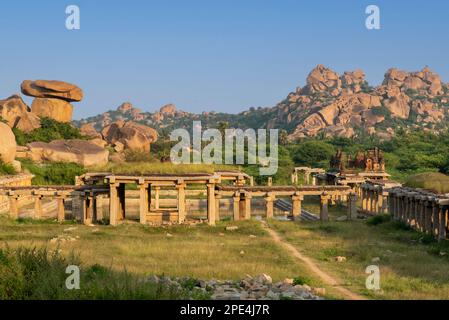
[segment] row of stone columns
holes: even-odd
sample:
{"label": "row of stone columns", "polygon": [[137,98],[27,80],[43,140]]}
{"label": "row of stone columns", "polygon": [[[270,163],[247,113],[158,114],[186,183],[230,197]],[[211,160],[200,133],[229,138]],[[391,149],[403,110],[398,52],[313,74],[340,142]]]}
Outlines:
{"label": "row of stone columns", "polygon": [[440,241],[445,240],[447,236],[449,200],[430,195],[424,195],[418,192],[411,192],[407,190],[394,189],[389,192],[388,208],[394,219],[405,223],[418,231],[435,236]]}
{"label": "row of stone columns", "polygon": [[361,187],[362,211],[369,214],[383,214],[387,213],[387,201],[388,193],[384,192],[382,187],[378,186],[364,185]]}

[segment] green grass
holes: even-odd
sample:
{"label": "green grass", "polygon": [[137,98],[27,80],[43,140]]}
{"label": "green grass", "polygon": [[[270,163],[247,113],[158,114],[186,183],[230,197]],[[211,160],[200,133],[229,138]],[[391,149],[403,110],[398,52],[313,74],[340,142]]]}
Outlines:
{"label": "green grass", "polygon": [[41,127],[34,130],[28,133],[26,133],[16,128],[13,129],[16,139],[18,145],[25,145],[29,143],[38,141],[45,142],[49,142],[54,140],[69,139],[88,139],[80,133],[79,129],[72,125],[68,123],[62,123],[49,118],[41,118]]}
{"label": "green grass", "polygon": [[22,164],[22,168],[36,176],[32,180],[33,185],[73,185],[75,182],[75,177],[83,174],[87,171],[83,167],[75,163],[60,163],[50,162],[39,164],[32,161],[28,159],[18,159]]}
{"label": "green grass", "polygon": [[[331,222],[325,223],[297,223],[274,221],[269,222],[285,239],[296,247],[304,254],[314,259],[324,271],[340,279],[342,284],[352,291],[376,299],[449,299],[449,246],[448,242],[438,243],[432,237],[413,231],[401,224],[393,221],[384,216],[362,220],[338,222],[334,218],[345,213],[334,209],[331,213]],[[365,271],[366,267],[373,264],[379,266],[381,291],[370,291],[365,288],[366,276]],[[347,260],[343,262],[335,262],[336,256],[344,256]]]}
{"label": "green grass", "polygon": [[124,174],[146,174],[150,173],[157,174],[176,174],[199,173],[212,173],[218,170],[239,170],[239,166],[225,165],[190,164],[176,164],[156,162],[134,162],[130,163],[110,163],[104,166],[101,166],[90,168],[90,171],[103,172],[108,172]]}
{"label": "green grass", "polygon": [[438,193],[449,193],[449,176],[441,173],[435,172],[429,172],[427,173],[422,173],[411,176],[406,179],[405,185],[410,187],[417,188],[421,188],[429,190]]}
{"label": "green grass", "polygon": [[[72,252],[76,252],[86,268],[96,265],[106,266],[117,273],[124,270],[137,277],[145,277],[153,275],[164,275],[172,277],[188,277],[198,279],[240,280],[248,274],[255,276],[264,273],[268,274],[276,281],[281,281],[286,278],[311,279],[306,283],[312,286],[321,287],[321,283],[313,278],[306,267],[293,258],[285,250],[274,243],[258,221],[221,222],[215,227],[205,225],[188,226],[152,227],[130,222],[116,227],[99,225],[94,227],[73,224],[63,225],[48,222],[40,223],[28,223],[13,221],[3,216],[0,220],[0,247],[8,247],[12,250],[22,247],[47,247],[49,251],[59,249],[62,256],[69,258]],[[61,235],[73,237],[77,241],[66,241],[58,245],[49,240]],[[227,225],[237,225],[239,230],[231,231],[224,230]]]}
{"label": "green grass", "polygon": [[[184,285],[177,287],[154,283],[125,271],[118,271],[96,264],[89,266],[84,266],[74,254],[63,256],[58,249],[52,250],[45,248],[28,248],[20,247],[13,250],[9,248],[0,249],[0,300],[47,300],[116,299],[124,300],[129,299],[143,299],[147,300],[166,299],[186,299],[190,298],[201,299],[209,298],[208,294],[194,291],[192,286]],[[66,268],[73,265],[80,268],[80,289],[70,290],[66,288],[66,280],[70,273],[66,273]]]}
{"label": "green grass", "polygon": [[16,174],[16,170],[14,168],[11,164],[7,164],[3,162],[0,159],[0,176],[5,175],[12,175]]}

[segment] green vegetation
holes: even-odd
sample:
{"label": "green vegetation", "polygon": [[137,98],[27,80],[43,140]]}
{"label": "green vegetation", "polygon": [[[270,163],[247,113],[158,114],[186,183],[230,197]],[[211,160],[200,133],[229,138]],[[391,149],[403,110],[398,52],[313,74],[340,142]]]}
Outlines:
{"label": "green vegetation", "polygon": [[[147,300],[166,299],[187,299],[192,297],[196,299],[207,298],[207,295],[196,292],[187,286],[177,288],[141,280],[143,279],[125,271],[118,272],[97,264],[83,267],[79,259],[72,254],[67,257],[62,256],[59,250],[52,250],[20,247],[14,250],[8,248],[0,250],[0,300],[59,300],[112,299],[143,299]],[[66,280],[68,276],[65,269],[70,265],[80,266],[80,288],[76,290],[68,290],[66,286]]]}
{"label": "green vegetation", "polygon": [[[341,284],[353,292],[375,299],[449,299],[449,283],[447,273],[449,266],[449,242],[438,243],[430,236],[411,230],[385,216],[372,217],[366,220],[357,220],[340,222],[335,219],[345,213],[344,209],[333,208],[330,212],[331,221],[327,223],[309,223],[299,222],[295,223],[271,220],[270,225],[282,235],[283,239],[295,246],[303,254],[313,259],[323,271],[339,279]],[[374,291],[366,289],[365,284],[368,274],[364,272],[369,265],[377,265],[380,269],[380,290]],[[315,213],[319,212],[319,204],[308,203],[307,210]],[[346,257],[346,261],[342,262],[335,261],[338,256]]]}
{"label": "green vegetation", "polygon": [[83,167],[75,163],[49,163],[37,164],[32,161],[28,159],[19,159],[22,164],[22,168],[35,175],[32,181],[34,185],[73,185],[75,182],[75,177],[83,174],[87,171]]}
{"label": "green vegetation", "polygon": [[41,127],[30,132],[26,133],[16,128],[13,131],[16,137],[17,145],[25,145],[28,143],[39,141],[44,142],[49,142],[54,140],[67,139],[87,139],[80,133],[79,129],[68,123],[62,123],[49,118],[41,118]]}
{"label": "green vegetation", "polygon": [[11,164],[7,164],[3,162],[0,159],[0,176],[3,175],[12,175],[16,173],[16,171],[12,165]]}
{"label": "green vegetation", "polygon": [[[15,250],[19,248],[46,247],[50,253],[60,250],[60,255],[65,258],[64,264],[78,264],[80,260],[82,277],[94,265],[106,266],[118,277],[123,276],[123,270],[136,277],[145,278],[154,275],[163,275],[171,277],[188,277],[198,279],[240,280],[249,274],[254,276],[266,272],[276,281],[281,281],[287,278],[303,277],[310,286],[321,286],[321,282],[313,279],[307,268],[292,257],[281,247],[277,245],[262,227],[259,221],[218,222],[216,228],[203,224],[194,226],[182,225],[167,227],[144,226],[132,222],[114,227],[107,225],[98,225],[93,228],[88,226],[51,223],[44,221],[37,221],[33,223],[14,221],[8,218],[0,216],[0,248]],[[77,240],[53,243],[50,240],[58,236],[75,238]],[[237,231],[224,231],[228,225],[239,226]],[[76,260],[72,259],[72,252],[77,253]],[[116,280],[112,279],[109,285],[113,286]],[[0,272],[0,282],[5,278]],[[117,279],[119,289],[121,281]]]}
{"label": "green vegetation", "polygon": [[407,178],[405,184],[410,187],[426,189],[438,193],[449,193],[449,176],[441,173],[435,172],[430,173],[424,173],[413,175]]}
{"label": "green vegetation", "polygon": [[235,166],[223,165],[192,164],[184,164],[174,165],[170,163],[153,162],[132,162],[128,163],[108,163],[107,165],[90,168],[91,171],[100,172],[110,172],[120,174],[159,174],[163,173],[168,174],[177,174],[200,173],[212,173],[219,170],[238,170],[239,168]]}

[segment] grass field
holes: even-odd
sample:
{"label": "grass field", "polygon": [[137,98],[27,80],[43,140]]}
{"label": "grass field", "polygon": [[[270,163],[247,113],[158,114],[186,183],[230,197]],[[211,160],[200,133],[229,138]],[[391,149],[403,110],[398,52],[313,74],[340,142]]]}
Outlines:
{"label": "grass field", "polygon": [[[326,287],[327,298],[343,298],[331,287],[327,287],[300,261],[295,259],[270,237],[259,221],[221,222],[215,227],[205,225],[158,227],[148,227],[132,222],[115,227],[100,225],[92,227],[67,222],[61,225],[52,221],[14,220],[1,216],[0,221],[0,249],[15,250],[19,248],[45,248],[50,252],[58,252],[66,258],[75,254],[87,269],[101,266],[119,274],[125,272],[137,277],[145,277],[150,275],[187,276],[199,279],[241,279],[247,274],[253,275],[268,273],[276,281],[288,278],[297,278],[314,287]],[[303,254],[313,259],[322,270],[340,280],[342,284],[353,292],[375,299],[449,299],[449,245],[436,243],[430,238],[410,230],[399,224],[381,218],[364,220],[337,222],[336,218],[344,213],[344,208],[330,207],[331,223],[311,223],[269,220],[269,225],[280,234],[283,239],[294,246]],[[370,291],[365,288],[365,268],[371,264],[379,265],[381,273],[381,291]],[[305,201],[304,208],[315,213],[319,211],[318,205]],[[227,225],[237,225],[239,230],[225,231]],[[346,256],[346,262],[335,262],[337,256]],[[54,241],[58,237],[66,240],[62,242]],[[167,297],[166,294],[155,298]],[[148,292],[147,296],[154,297]]]}
{"label": "grass field", "polygon": [[[334,208],[330,211],[332,221],[328,223],[295,223],[270,220],[271,227],[278,231],[282,237],[306,255],[314,259],[323,270],[341,279],[346,287],[352,291],[376,299],[449,299],[449,247],[448,243],[439,244],[429,237],[408,229],[403,225],[399,223],[380,218],[364,220],[338,222],[334,219],[343,213],[342,209]],[[365,285],[366,277],[365,268],[370,265],[378,265],[380,269],[380,291],[371,291],[366,289]],[[306,204],[307,210],[318,212],[318,207],[313,204]],[[347,257],[345,262],[334,261],[337,256]]]}
{"label": "grass field", "polygon": [[[21,247],[46,247],[50,250],[60,249],[65,256],[75,252],[86,265],[98,264],[119,271],[126,270],[140,276],[154,275],[187,276],[204,279],[241,279],[247,274],[254,275],[266,273],[272,276],[274,280],[282,280],[286,278],[309,278],[306,270],[285,252],[273,243],[258,221],[249,221],[236,223],[220,222],[216,228],[205,225],[188,226],[154,227],[141,226],[137,223],[124,224],[117,227],[105,226],[90,227],[76,224],[64,224],[35,222],[31,220],[13,221],[3,217],[0,222],[0,241],[2,246],[12,248]],[[58,236],[77,239],[57,244],[50,241]],[[238,230],[225,232],[225,226],[230,224],[239,226]],[[319,281],[313,281],[309,285],[320,286]]]}

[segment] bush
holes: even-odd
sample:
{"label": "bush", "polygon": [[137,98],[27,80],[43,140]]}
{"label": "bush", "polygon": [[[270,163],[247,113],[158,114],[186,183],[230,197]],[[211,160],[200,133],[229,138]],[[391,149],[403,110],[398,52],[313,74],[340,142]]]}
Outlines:
{"label": "bush", "polygon": [[409,187],[416,188],[421,188],[429,190],[438,193],[449,193],[449,176],[441,173],[435,172],[427,172],[429,173],[424,173],[413,175],[407,178],[405,185]]}
{"label": "bush", "polygon": [[377,215],[370,217],[366,220],[366,223],[369,225],[374,226],[387,222],[391,221],[391,216],[387,214],[382,214],[384,215]]}
{"label": "bush", "polygon": [[88,139],[80,133],[79,129],[75,127],[69,123],[62,123],[49,118],[41,118],[41,127],[30,132],[26,133],[16,128],[13,131],[16,137],[17,145],[25,145],[28,143],[38,141],[45,142],[49,142],[54,140],[58,140],[65,139],[63,140],[74,139]]}
{"label": "bush", "polygon": [[12,175],[16,174],[16,169],[15,171],[14,167],[10,164],[3,163],[0,159],[0,175]]}
{"label": "bush", "polygon": [[[20,248],[16,250],[0,249],[0,300],[69,300],[106,299],[142,299],[146,300],[165,299],[187,299],[191,297],[199,299],[209,298],[207,295],[198,293],[185,288],[181,289],[165,284],[149,282],[127,272],[120,272],[98,265],[84,267],[77,256],[73,254],[66,258],[61,255],[59,250],[49,251],[45,248],[38,249]],[[68,265],[80,266],[80,289],[70,291],[66,287],[66,280],[69,275],[65,273]]]}
{"label": "bush", "polygon": [[37,164],[28,159],[20,159],[23,168],[27,170],[36,176],[33,179],[33,185],[73,185],[75,182],[75,177],[83,174],[87,171],[83,167],[75,163],[51,163]]}

